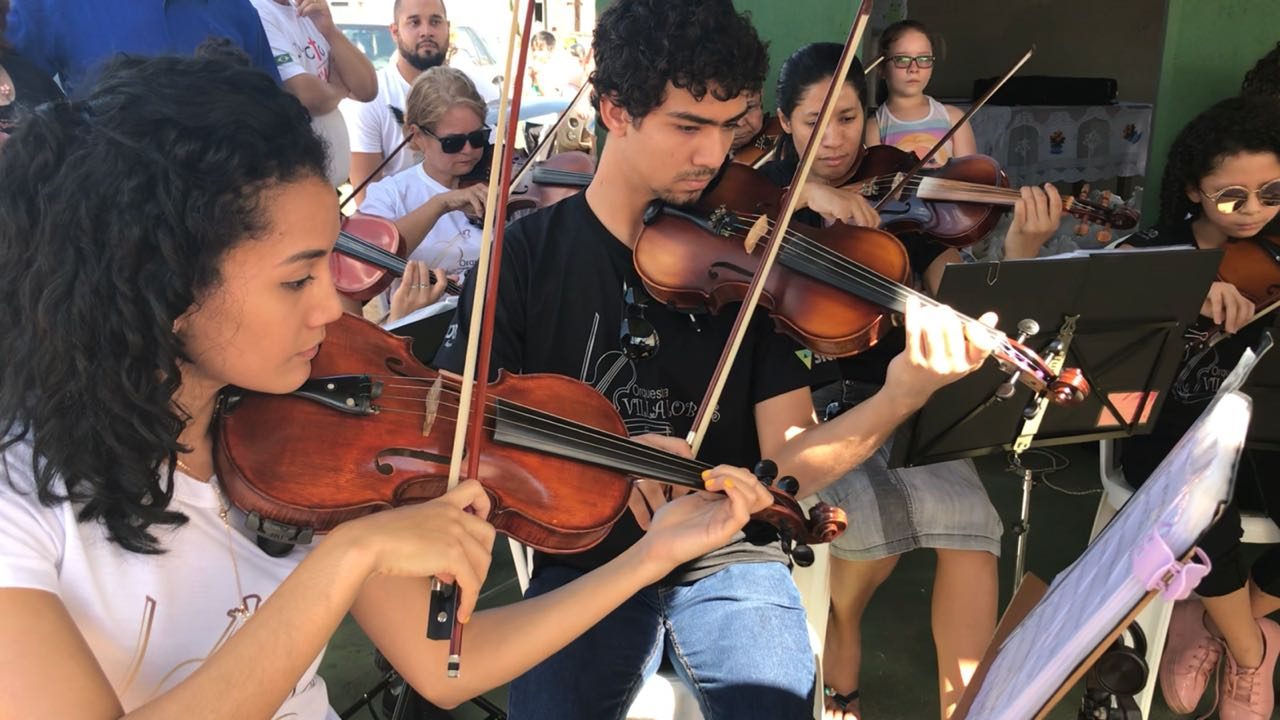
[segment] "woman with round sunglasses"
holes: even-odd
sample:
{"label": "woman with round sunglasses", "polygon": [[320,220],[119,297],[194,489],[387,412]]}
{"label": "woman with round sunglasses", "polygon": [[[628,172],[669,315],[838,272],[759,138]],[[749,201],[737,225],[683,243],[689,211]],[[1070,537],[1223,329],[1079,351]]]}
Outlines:
{"label": "woman with round sunglasses", "polygon": [[[1280,453],[1246,449],[1237,471],[1234,500],[1198,545],[1211,557],[1212,569],[1196,589],[1198,596],[1176,604],[1159,670],[1160,688],[1169,707],[1180,714],[1196,711],[1210,678],[1219,675],[1220,716],[1225,720],[1271,718],[1274,707],[1273,676],[1280,649],[1280,625],[1264,616],[1280,609],[1280,546],[1272,546],[1250,564],[1241,554],[1241,509],[1265,513],[1280,520]],[[1121,247],[1175,247],[1220,248],[1230,241],[1255,237],[1280,213],[1280,100],[1261,96],[1233,98],[1214,105],[1186,125],[1172,144],[1162,181],[1160,211],[1154,227],[1123,240]],[[1231,283],[1214,282],[1201,309],[1202,318],[1187,331],[1187,341],[1203,339],[1214,325],[1236,334],[1203,353],[1190,347],[1151,434],[1125,440],[1121,460],[1127,480],[1140,486],[1210,402],[1223,379],[1275,318],[1250,323],[1255,307]]]}
{"label": "woman with round sunglasses", "polygon": [[[925,94],[935,62],[932,42],[924,25],[914,20],[903,20],[888,26],[879,38],[879,55],[884,58],[878,69],[885,88],[879,94],[881,103],[874,117],[868,119],[865,130],[865,141],[868,146],[887,144],[923,157],[963,114],[958,108],[945,105]],[[926,167],[940,167],[951,158],[977,154],[976,140],[972,129],[966,122],[930,161]]]}
{"label": "woman with round sunglasses", "polygon": [[445,66],[427,69],[415,81],[405,104],[404,129],[412,147],[424,157],[422,163],[371,184],[359,211],[393,220],[407,244],[409,262],[404,277],[391,287],[389,320],[395,320],[441,300],[445,287],[444,276],[459,278],[474,265],[479,254],[480,232],[468,219],[467,214],[483,216],[487,187],[484,183],[461,187],[461,180],[481,161],[492,131],[485,124],[486,107],[473,82],[462,72]]}

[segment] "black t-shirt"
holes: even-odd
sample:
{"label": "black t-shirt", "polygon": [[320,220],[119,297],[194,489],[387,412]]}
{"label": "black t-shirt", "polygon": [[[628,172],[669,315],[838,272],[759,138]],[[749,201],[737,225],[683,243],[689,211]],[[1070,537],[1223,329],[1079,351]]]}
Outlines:
{"label": "black t-shirt", "polygon": [[[642,289],[629,248],[608,232],[589,207],[583,192],[519,220],[510,225],[505,236],[491,365],[515,373],[553,373],[582,380],[611,400],[632,435],[653,433],[682,438],[687,434],[736,317],[736,304],[716,316],[689,316],[650,300],[642,313],[657,331],[659,347],[654,357],[632,361],[621,351],[620,328],[626,309],[623,286]],[[761,458],[753,412],[756,403],[820,381],[823,369],[811,369],[811,354],[789,338],[774,331],[772,322],[762,310],[753,318],[698,458],[750,468]],[[778,542],[759,546],[741,540],[679,568],[667,581],[682,582],[705,576],[731,562],[784,560]],[[537,564],[564,564],[583,569],[593,569],[619,554],[642,535],[631,514],[626,512],[609,536],[598,546],[578,555],[539,555]],[[458,372],[462,366],[474,288],[470,273],[455,318],[435,359],[436,367]]]}
{"label": "black t-shirt", "polygon": [[[1121,459],[1127,479],[1135,485],[1141,484],[1159,464],[1205,409],[1216,394],[1222,382],[1235,367],[1246,349],[1256,345],[1262,333],[1272,323],[1265,319],[1246,326],[1239,333],[1220,342],[1201,356],[1191,343],[1206,339],[1215,327],[1211,319],[1202,316],[1186,330],[1184,337],[1189,346],[1150,435],[1132,437],[1124,441]],[[1144,230],[1127,239],[1125,243],[1136,247],[1197,247],[1189,221],[1174,226]],[[1237,479],[1237,489],[1256,485],[1258,473],[1280,471],[1280,453],[1246,450],[1248,461],[1240,463]],[[1274,482],[1274,477],[1266,477],[1265,482]]]}
{"label": "black t-shirt", "polygon": [[14,101],[7,105],[0,106],[0,132],[12,133],[25,115],[38,105],[62,98],[64,94],[53,80],[36,66],[12,51],[0,51],[0,64],[12,80],[14,92]]}
{"label": "black t-shirt", "polygon": [[[841,378],[876,385],[884,385],[889,362],[905,349],[905,331],[901,328],[892,328],[876,345],[857,355],[837,359]],[[947,249],[924,234],[913,233],[903,233],[896,236],[906,249],[913,276],[922,276],[932,262]],[[760,168],[761,174],[780,187],[790,186],[798,160],[794,158],[772,160]],[[795,213],[795,221],[816,227],[823,227],[823,220],[818,213],[806,208]]]}

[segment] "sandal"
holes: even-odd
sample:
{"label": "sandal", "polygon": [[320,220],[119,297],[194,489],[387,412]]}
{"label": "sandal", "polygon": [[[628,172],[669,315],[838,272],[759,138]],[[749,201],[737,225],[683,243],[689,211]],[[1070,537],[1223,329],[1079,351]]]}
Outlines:
{"label": "sandal", "polygon": [[844,694],[837,693],[834,689],[829,686],[824,686],[824,696],[830,700],[840,711],[847,711],[850,704],[860,699],[860,693],[856,689]]}

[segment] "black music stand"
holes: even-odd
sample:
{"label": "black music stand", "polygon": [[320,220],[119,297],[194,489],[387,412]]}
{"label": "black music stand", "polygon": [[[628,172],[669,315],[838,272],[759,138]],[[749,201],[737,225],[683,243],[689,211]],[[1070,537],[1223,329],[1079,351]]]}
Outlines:
{"label": "black music stand", "polygon": [[[1254,399],[1254,408],[1251,425],[1246,440],[1245,448],[1274,451],[1280,451],[1280,353],[1272,352],[1262,356],[1241,390]],[[1263,344],[1269,336],[1272,342],[1280,338],[1280,328],[1268,328],[1263,335]]]}
{"label": "black music stand", "polygon": [[1082,403],[1069,407],[1038,403],[1030,390],[1018,384],[1007,399],[998,399],[996,392],[1011,379],[994,362],[940,391],[896,433],[890,463],[894,467],[922,465],[1006,450],[1013,451],[1013,468],[1023,479],[1022,515],[1012,529],[1018,536],[1017,579],[1023,575],[1029,518],[1030,493],[1039,471],[1021,464],[1021,452],[1031,447],[1085,442],[1148,433],[1184,354],[1184,328],[1195,319],[1220,262],[1222,253],[1180,248],[1164,248],[1127,251],[1105,251],[1032,259],[949,265],[943,275],[937,299],[973,317],[990,310],[1000,314],[999,328],[1014,338],[1028,318],[1041,328],[1024,343],[1043,355],[1055,342],[1066,346],[1065,367],[1079,369],[1091,385],[1091,393]]}

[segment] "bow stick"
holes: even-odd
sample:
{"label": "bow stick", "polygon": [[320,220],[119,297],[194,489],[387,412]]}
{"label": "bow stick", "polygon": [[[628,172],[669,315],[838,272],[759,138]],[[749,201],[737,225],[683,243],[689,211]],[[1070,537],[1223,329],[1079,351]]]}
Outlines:
{"label": "bow stick", "polygon": [[[775,261],[798,203],[804,183],[815,160],[821,139],[834,113],[835,106],[870,16],[872,0],[861,0],[837,69],[833,77],[812,135],[794,174],[781,211],[773,227],[758,270],[753,278],[736,319],[728,341],[719,360],[710,385],[702,401],[687,440],[696,456],[714,415],[714,410],[723,391],[729,371],[736,357],[762,293],[767,277]],[[753,247],[768,231],[768,216],[762,214],[748,233],[746,243],[748,248]]]}
{"label": "bow stick", "polygon": [[908,172],[902,174],[889,191],[874,205],[874,209],[879,210],[882,205],[897,194],[908,181],[917,175],[936,154],[971,117],[1031,58],[1035,50],[1034,44],[981,98],[972,104],[968,110],[948,130],[935,144]]}

